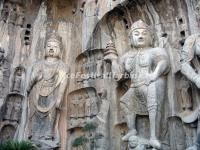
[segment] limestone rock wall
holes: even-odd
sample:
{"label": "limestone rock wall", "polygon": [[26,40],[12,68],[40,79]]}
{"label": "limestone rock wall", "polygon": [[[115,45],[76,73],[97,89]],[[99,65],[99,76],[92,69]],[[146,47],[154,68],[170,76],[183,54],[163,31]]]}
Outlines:
{"label": "limestone rock wall", "polygon": [[[167,76],[167,91],[157,90],[165,95],[163,107],[159,111],[162,121],[157,131],[163,150],[183,150],[195,144],[196,138],[197,122],[186,124],[181,120],[180,113],[184,113],[184,102],[188,98],[181,95],[182,90],[189,83],[180,72],[180,52],[183,47],[185,39],[190,35],[199,32],[199,18],[195,17],[195,7],[198,0],[43,0],[0,0],[0,7],[1,12],[0,19],[0,48],[5,51],[3,61],[1,64],[2,78],[1,82],[0,99],[1,112],[0,119],[0,143],[10,139],[28,139],[27,134],[28,113],[29,109],[27,94],[27,87],[31,74],[31,68],[35,62],[43,59],[45,50],[46,38],[46,34],[54,30],[62,37],[63,47],[62,60],[70,66],[71,74],[89,74],[98,73],[100,76],[70,78],[65,94],[61,110],[61,116],[59,122],[59,129],[61,137],[61,142],[60,149],[65,150],[77,150],[82,148],[91,146],[91,141],[85,145],[77,147],[73,145],[74,141],[80,137],[85,137],[95,139],[96,149],[109,150],[124,150],[128,149],[128,143],[123,141],[122,138],[127,132],[127,127],[124,114],[119,105],[120,99],[129,88],[129,81],[117,82],[112,78],[103,78],[103,75],[111,71],[111,64],[103,60],[103,52],[108,42],[112,40],[115,45],[117,51],[120,57],[131,48],[129,37],[130,28],[132,23],[140,19],[151,25],[155,34],[155,38],[154,45],[161,47],[166,49],[170,59],[171,69]],[[148,116],[137,116],[137,128],[140,135],[149,139],[149,121]],[[191,111],[199,107],[199,93],[197,89],[196,92],[190,92],[189,96],[191,100]],[[82,130],[89,122],[99,126],[89,133]],[[97,120],[98,115],[101,110],[105,119],[99,122]],[[193,91],[194,84],[185,90]],[[97,139],[93,138],[101,134],[101,138]],[[19,70],[20,74],[16,74]]]}

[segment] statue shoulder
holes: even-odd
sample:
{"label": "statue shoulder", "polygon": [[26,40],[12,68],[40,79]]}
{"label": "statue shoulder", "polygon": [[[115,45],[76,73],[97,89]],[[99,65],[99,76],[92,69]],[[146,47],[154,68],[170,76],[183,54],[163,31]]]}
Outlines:
{"label": "statue shoulder", "polygon": [[152,52],[151,53],[156,56],[164,56],[168,57],[167,52],[168,51],[164,48],[158,47],[154,47],[156,48],[152,48]]}
{"label": "statue shoulder", "polygon": [[34,70],[38,70],[42,69],[42,65],[44,64],[44,61],[42,60],[38,61],[37,61],[33,63],[32,68],[33,72]]}

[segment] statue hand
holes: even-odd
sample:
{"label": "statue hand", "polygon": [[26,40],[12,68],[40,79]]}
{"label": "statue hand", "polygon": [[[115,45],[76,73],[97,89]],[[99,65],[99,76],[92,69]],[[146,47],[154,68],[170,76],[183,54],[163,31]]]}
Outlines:
{"label": "statue hand", "polygon": [[146,78],[146,84],[148,85],[152,82],[154,82],[157,78],[156,74],[152,73],[151,73],[147,75]]}
{"label": "statue hand", "polygon": [[104,58],[105,61],[109,61],[112,62],[118,59],[118,56],[114,54],[107,54],[109,55],[105,55]]}
{"label": "statue hand", "polygon": [[117,60],[118,58],[118,56],[117,51],[113,42],[111,41],[107,44],[106,49],[105,48],[103,52],[104,54],[104,60],[113,62],[113,60]]}

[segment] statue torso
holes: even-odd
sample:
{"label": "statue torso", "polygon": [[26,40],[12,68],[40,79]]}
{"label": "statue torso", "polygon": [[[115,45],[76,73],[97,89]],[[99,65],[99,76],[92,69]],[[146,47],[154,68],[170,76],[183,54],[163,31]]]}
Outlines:
{"label": "statue torso", "polygon": [[151,49],[148,49],[144,51],[140,51],[130,52],[129,54],[124,61],[125,71],[126,71],[130,74],[132,82],[136,83],[141,82],[143,82],[146,77],[146,75],[150,73],[152,70],[152,60]]}

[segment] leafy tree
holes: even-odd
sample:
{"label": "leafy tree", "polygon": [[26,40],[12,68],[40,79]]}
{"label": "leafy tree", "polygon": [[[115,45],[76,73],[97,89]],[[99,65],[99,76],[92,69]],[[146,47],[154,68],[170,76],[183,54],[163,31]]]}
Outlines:
{"label": "leafy tree", "polygon": [[38,149],[34,146],[33,145],[31,142],[27,141],[20,141],[22,142],[16,141],[11,140],[9,141],[8,141],[0,145],[0,150],[36,150]]}
{"label": "leafy tree", "polygon": [[73,142],[72,145],[74,147],[83,147],[84,150],[87,150],[87,145],[85,144],[89,143],[90,144],[90,148],[88,149],[92,149],[94,150],[96,147],[96,140],[101,139],[99,138],[103,138],[101,136],[96,134],[94,135],[91,134],[96,132],[97,125],[96,127],[93,123],[87,123],[82,129],[83,132],[86,133],[84,136],[77,137]]}

